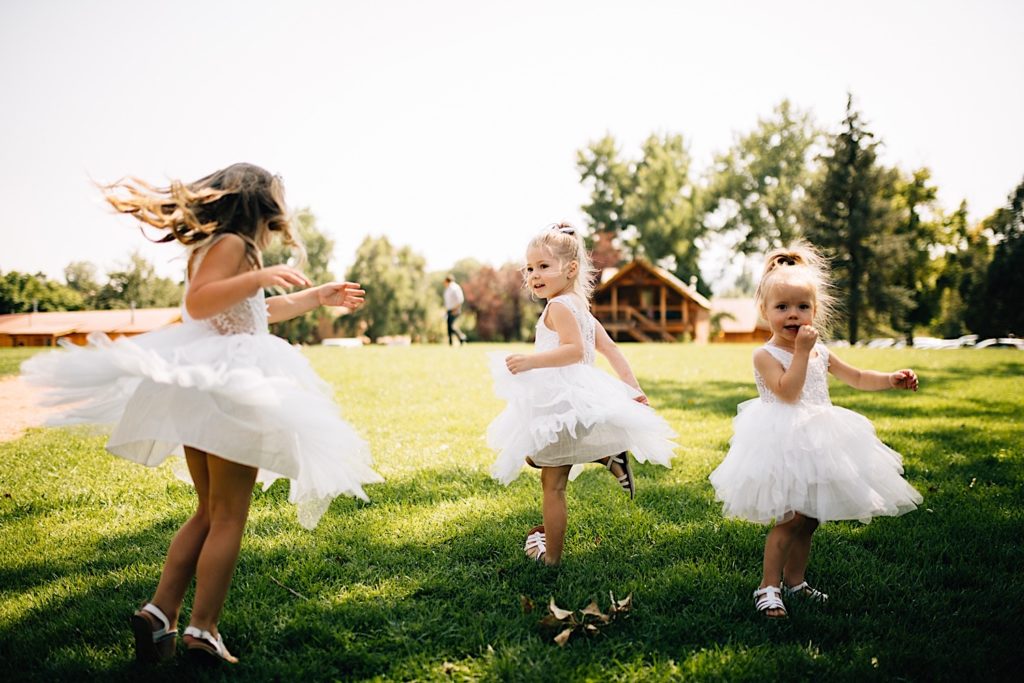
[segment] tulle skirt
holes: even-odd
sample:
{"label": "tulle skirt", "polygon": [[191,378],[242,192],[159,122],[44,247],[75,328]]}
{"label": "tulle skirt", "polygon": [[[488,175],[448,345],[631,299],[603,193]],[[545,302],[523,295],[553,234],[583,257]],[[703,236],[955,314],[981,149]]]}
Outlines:
{"label": "tulle skirt", "polygon": [[739,405],[729,450],[724,460],[709,477],[726,516],[741,518],[760,523],[785,522],[797,513],[823,521],[836,520],[858,520],[868,523],[873,517],[901,515],[916,508],[923,498],[904,478],[901,456],[878,439],[871,423],[862,415],[838,406],[774,403],[753,399]]}
{"label": "tulle skirt", "polygon": [[157,466],[170,455],[182,455],[184,445],[260,470],[257,480],[268,486],[278,478],[290,479],[290,501],[297,506],[300,524],[313,529],[334,497],[345,494],[368,499],[361,486],[383,480],[373,469],[368,444],[341,418],[329,385],[322,381],[299,351],[283,340],[268,333],[221,335],[201,324],[190,322],[131,338],[110,339],[94,332],[85,348],[66,344],[65,349],[35,356],[22,365],[22,375],[29,383],[48,388],[42,402],[67,408],[47,421],[49,425],[88,424],[112,426],[107,448],[111,453],[147,466]]}
{"label": "tulle skirt", "polygon": [[[580,465],[629,450],[639,462],[652,462],[669,467],[676,444],[672,441],[677,435],[653,409],[634,400],[639,395],[636,390],[592,365],[578,364],[553,368],[543,368],[512,375],[505,365],[505,353],[492,352],[488,356],[496,394],[507,402],[507,406],[487,428],[487,444],[499,453],[491,469],[492,476],[506,485],[518,476],[528,455],[539,466]],[[570,476],[575,477],[581,469],[576,466]]]}

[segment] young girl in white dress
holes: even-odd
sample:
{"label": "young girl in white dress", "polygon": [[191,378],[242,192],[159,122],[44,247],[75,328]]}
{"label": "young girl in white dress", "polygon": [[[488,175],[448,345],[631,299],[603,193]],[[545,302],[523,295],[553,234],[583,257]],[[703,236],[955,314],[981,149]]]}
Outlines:
{"label": "young girl in white dress", "polygon": [[903,477],[902,457],[879,440],[871,423],[859,414],[831,404],[828,389],[828,373],[854,388],[872,391],[890,389],[918,390],[918,378],[911,369],[887,373],[857,369],[843,362],[820,343],[818,329],[827,325],[833,305],[826,263],[808,244],[802,242],[770,253],[755,296],[761,315],[768,321],[773,337],[753,353],[754,372],[759,398],[740,403],[728,454],[709,478],[726,515],[765,524],[774,522],[765,542],[762,583],[754,593],[756,610],[772,618],[787,616],[783,595],[824,602],[828,596],[806,584],[805,575],[813,534],[820,522],[831,520],[859,520],[867,523],[872,517],[901,515],[916,508],[923,498]]}
{"label": "young girl in white dress", "polygon": [[[627,452],[631,451],[639,462],[651,461],[668,467],[673,456],[675,432],[651,409],[625,357],[589,311],[589,298],[593,288],[591,263],[581,236],[568,224],[556,224],[532,239],[527,248],[524,278],[533,295],[548,301],[536,328],[535,353],[510,355],[490,354],[496,394],[509,404],[489,426],[487,434],[488,446],[500,452],[490,471],[494,477],[506,485],[518,476],[524,463],[540,468],[543,497],[543,526],[531,528],[524,549],[529,557],[549,565],[560,563],[567,522],[566,486],[574,465],[576,475],[583,463],[598,462],[607,466],[631,498],[636,490]],[[594,366],[595,350],[605,356],[620,379],[616,379]]]}
{"label": "young girl in white dress", "polygon": [[[340,416],[330,388],[291,344],[267,332],[268,322],[284,321],[323,305],[358,308],[365,294],[356,283],[332,283],[313,287],[302,273],[286,264],[262,268],[261,252],[276,234],[298,249],[286,211],[280,178],[250,164],[235,164],[188,185],[178,182],[158,189],[135,179],[105,187],[105,198],[117,210],[168,233],[160,241],[177,241],[187,246],[188,258],[181,325],[111,342],[105,335],[91,336],[87,347],[65,346],[65,350],[34,357],[23,365],[23,374],[30,383],[49,387],[48,403],[70,405],[52,424],[92,423],[114,425],[107,447],[111,453],[148,466],[157,466],[171,454],[183,454],[199,500],[195,514],[181,526],[171,543],[155,595],[131,618],[138,660],[153,661],[173,656],[181,604],[192,579],[196,578],[195,597],[184,641],[191,657],[215,663],[238,661],[226,649],[217,625],[237,560],[254,482],[288,477],[301,524],[312,529],[335,496],[346,494],[366,499],[362,485],[383,480],[372,468],[368,446]],[[264,299],[264,287],[306,287],[294,293]]]}

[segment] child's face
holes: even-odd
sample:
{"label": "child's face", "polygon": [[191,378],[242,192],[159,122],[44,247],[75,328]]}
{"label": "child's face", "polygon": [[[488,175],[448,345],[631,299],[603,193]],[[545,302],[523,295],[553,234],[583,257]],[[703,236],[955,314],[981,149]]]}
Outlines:
{"label": "child's face", "polygon": [[527,252],[525,269],[527,286],[533,295],[542,299],[549,299],[571,290],[571,269],[573,264],[562,264],[547,247],[531,247]]}
{"label": "child's face", "polygon": [[809,325],[813,324],[815,308],[813,288],[809,284],[784,280],[773,284],[766,300],[765,317],[775,338],[780,341],[793,343],[802,325]]}

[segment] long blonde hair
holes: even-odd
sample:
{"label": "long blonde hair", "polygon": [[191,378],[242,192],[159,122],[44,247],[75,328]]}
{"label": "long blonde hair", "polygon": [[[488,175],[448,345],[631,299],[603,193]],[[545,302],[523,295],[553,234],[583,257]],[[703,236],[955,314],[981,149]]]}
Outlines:
{"label": "long blonde hair", "polygon": [[767,318],[766,311],[767,300],[772,288],[781,281],[807,284],[812,292],[812,302],[814,306],[814,324],[823,338],[827,338],[835,314],[836,300],[832,293],[833,286],[828,262],[814,246],[803,240],[798,240],[788,246],[773,250],[767,255],[762,275],[755,292],[755,302],[762,317]]}
{"label": "long blonde hair", "polygon": [[[580,297],[589,308],[592,294],[595,286],[594,277],[595,273],[581,233],[569,223],[563,222],[552,224],[534,237],[527,246],[527,250],[534,248],[546,248],[564,267],[573,261],[577,261],[577,272],[572,284],[572,291]],[[526,275],[524,271],[524,286],[526,282]]]}
{"label": "long blonde hair", "polygon": [[177,241],[194,249],[201,247],[217,235],[231,232],[242,238],[246,245],[246,258],[254,269],[262,266],[261,252],[271,243],[274,233],[279,233],[285,244],[300,252],[305,253],[286,209],[282,180],[259,166],[238,162],[189,184],[174,179],[167,187],[157,187],[135,177],[128,177],[101,188],[107,202],[118,212],[130,215],[142,223],[169,232],[155,242]]}

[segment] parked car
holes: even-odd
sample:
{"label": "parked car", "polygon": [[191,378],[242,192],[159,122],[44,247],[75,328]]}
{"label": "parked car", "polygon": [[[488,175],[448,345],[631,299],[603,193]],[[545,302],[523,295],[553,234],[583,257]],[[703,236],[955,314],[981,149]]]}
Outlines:
{"label": "parked car", "polygon": [[990,348],[1015,348],[1020,350],[1024,350],[1024,339],[1011,337],[1007,338],[992,338],[981,341],[974,345],[975,349]]}

